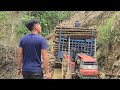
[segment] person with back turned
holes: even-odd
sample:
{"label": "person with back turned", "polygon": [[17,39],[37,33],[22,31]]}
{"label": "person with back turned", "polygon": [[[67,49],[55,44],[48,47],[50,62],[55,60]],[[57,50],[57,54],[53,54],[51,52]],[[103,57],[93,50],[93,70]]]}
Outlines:
{"label": "person with back turned", "polygon": [[46,79],[51,79],[51,75],[49,71],[48,60],[48,54],[47,50],[48,46],[45,38],[44,37],[39,35],[40,32],[41,34],[41,26],[39,20],[29,20],[25,25],[31,32],[31,33],[24,36],[20,39],[20,41],[18,51],[17,69],[17,73],[18,77],[20,77],[22,73],[23,77],[23,79],[43,79],[43,73],[41,65],[42,65],[41,57],[42,55],[44,70],[45,68],[45,73]]}
{"label": "person with back turned", "polygon": [[75,23],[75,27],[80,27],[80,22],[77,20]]}

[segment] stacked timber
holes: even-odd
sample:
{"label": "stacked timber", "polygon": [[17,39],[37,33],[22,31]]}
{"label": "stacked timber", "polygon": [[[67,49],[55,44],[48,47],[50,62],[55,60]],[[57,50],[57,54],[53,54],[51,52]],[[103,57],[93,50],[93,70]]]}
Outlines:
{"label": "stacked timber", "polygon": [[[71,39],[82,40],[86,40],[92,38],[90,37],[96,38],[97,37],[97,33],[98,33],[96,29],[92,29],[77,27],[70,27],[72,28],[68,27],[56,27],[56,29],[54,33],[54,41],[53,39],[54,43],[54,57],[55,55],[57,59],[58,47],[58,46],[60,35],[61,30],[62,32],[62,36],[60,37],[65,39],[66,37],[66,40],[69,36]],[[68,41],[64,42],[65,47],[64,45],[63,50],[63,51],[67,49],[68,45],[66,48],[66,45],[69,43],[67,42]],[[92,46],[93,50],[94,48],[94,43]],[[70,44],[71,46],[73,42],[70,42]],[[87,43],[85,44],[89,46],[89,43]],[[62,48],[61,46],[60,48]],[[94,50],[93,51],[94,53]]]}

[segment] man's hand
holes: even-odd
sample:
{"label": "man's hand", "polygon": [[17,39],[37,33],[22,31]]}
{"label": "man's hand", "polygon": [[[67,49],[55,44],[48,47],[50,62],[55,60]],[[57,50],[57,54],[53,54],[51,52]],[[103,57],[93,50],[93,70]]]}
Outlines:
{"label": "man's hand", "polygon": [[17,70],[18,79],[19,77],[20,79],[22,71],[21,70]]}
{"label": "man's hand", "polygon": [[47,50],[43,50],[45,49],[41,50],[41,52],[43,60],[44,69],[46,73],[45,74],[45,79],[51,79],[51,75],[49,71],[49,67],[48,62],[49,64],[48,58],[48,54]]}
{"label": "man's hand", "polygon": [[46,73],[45,75],[45,79],[52,79],[51,74],[50,73]]}

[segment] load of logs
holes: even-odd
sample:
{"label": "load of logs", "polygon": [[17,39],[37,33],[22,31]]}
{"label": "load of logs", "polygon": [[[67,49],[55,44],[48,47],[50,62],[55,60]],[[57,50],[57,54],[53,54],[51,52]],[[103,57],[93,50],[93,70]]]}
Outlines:
{"label": "load of logs", "polygon": [[[68,27],[56,27],[56,29],[54,33],[54,40],[53,38],[54,44],[54,56],[57,56],[58,48],[58,44],[60,36],[60,31],[62,31],[62,35],[61,38],[67,38],[69,35],[71,39],[79,39],[77,40],[82,39],[88,39],[92,36],[96,38],[97,34],[98,31],[95,29],[82,28],[78,27],[70,27],[72,28]],[[68,43],[64,42],[64,45]],[[65,49],[65,47],[62,48]],[[93,47],[94,49],[94,44]]]}

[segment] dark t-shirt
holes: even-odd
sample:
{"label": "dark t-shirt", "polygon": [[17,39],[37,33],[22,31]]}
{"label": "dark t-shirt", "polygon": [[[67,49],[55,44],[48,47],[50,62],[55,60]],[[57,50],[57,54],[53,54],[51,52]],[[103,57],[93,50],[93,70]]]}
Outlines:
{"label": "dark t-shirt", "polygon": [[22,62],[23,60],[22,64],[23,62],[22,69],[24,71],[39,72],[41,71],[41,49],[47,49],[48,47],[47,42],[46,44],[46,39],[44,37],[40,36],[37,34],[28,34],[26,35],[20,39],[20,42],[19,47],[22,47],[23,49],[23,58]]}
{"label": "dark t-shirt", "polygon": [[79,27],[80,26],[80,22],[75,22],[75,27]]}

